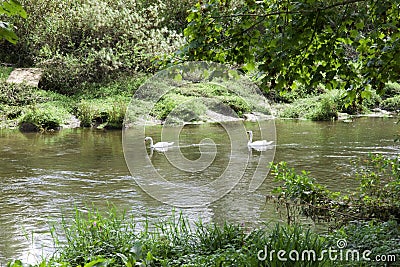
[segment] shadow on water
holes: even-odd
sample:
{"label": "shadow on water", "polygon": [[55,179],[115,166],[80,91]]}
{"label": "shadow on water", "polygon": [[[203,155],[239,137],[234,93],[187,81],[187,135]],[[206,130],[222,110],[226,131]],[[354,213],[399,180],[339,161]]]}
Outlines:
{"label": "shadow on water", "polygon": [[[151,219],[162,218],[171,214],[171,207],[146,194],[131,176],[124,158],[121,131],[111,131],[107,132],[84,129],[76,129],[47,134],[24,134],[14,131],[0,131],[0,241],[0,263],[4,263],[10,258],[25,258],[29,255],[47,253],[52,245],[48,222],[60,220],[61,214],[72,217],[75,207],[81,210],[89,208],[92,204],[101,209],[107,209],[108,203],[112,203],[120,209],[125,209],[135,216],[140,223],[147,216]],[[399,155],[399,145],[393,141],[400,128],[393,119],[373,119],[358,119],[352,123],[296,121],[276,121],[276,149],[274,161],[287,161],[289,166],[310,171],[312,176],[319,182],[334,190],[351,190],[357,183],[352,176],[353,168],[351,161],[363,158],[369,153],[381,153],[391,155]],[[162,173],[168,181],[195,186],[200,186],[208,183],[225,171],[228,162],[235,156],[247,162],[246,169],[243,176],[229,193],[207,206],[183,209],[183,214],[193,221],[201,217],[205,221],[243,223],[250,226],[256,226],[265,221],[279,221],[280,219],[273,206],[265,203],[265,197],[275,185],[269,174],[259,188],[252,193],[248,188],[252,182],[254,170],[258,167],[268,166],[270,160],[259,161],[265,152],[252,151],[250,155],[244,139],[242,144],[233,143],[232,146],[238,146],[241,154],[232,156],[229,137],[217,123],[197,126],[185,126],[180,133],[178,145],[182,155],[191,161],[201,157],[201,152],[213,151],[205,144],[203,148],[199,145],[204,138],[210,138],[214,141],[217,153],[205,172],[184,172],[170,165],[167,153],[154,151],[149,163]],[[146,127],[146,135],[152,136],[159,141],[161,134],[161,126]],[[245,123],[246,128],[251,129],[255,124]],[[255,130],[255,139],[259,138]],[[146,150],[148,156],[151,150]]]}

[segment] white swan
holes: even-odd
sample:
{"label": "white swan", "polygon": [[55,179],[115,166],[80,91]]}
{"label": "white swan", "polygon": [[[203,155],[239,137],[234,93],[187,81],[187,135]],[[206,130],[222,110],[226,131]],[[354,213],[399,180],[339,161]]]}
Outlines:
{"label": "white swan", "polygon": [[251,147],[255,148],[260,147],[264,147],[269,145],[273,143],[273,141],[268,141],[264,140],[256,141],[253,142],[253,132],[251,131],[247,131],[248,135],[249,133],[249,137],[248,146]]}
{"label": "white swan", "polygon": [[146,141],[150,140],[150,148],[159,149],[166,148],[173,145],[175,143],[173,142],[158,142],[154,144],[153,141],[152,137],[145,137],[144,141],[146,142]]}

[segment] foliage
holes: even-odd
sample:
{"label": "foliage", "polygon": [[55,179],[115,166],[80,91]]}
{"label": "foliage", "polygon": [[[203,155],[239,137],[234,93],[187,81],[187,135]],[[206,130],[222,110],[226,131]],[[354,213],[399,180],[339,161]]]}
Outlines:
{"label": "foliage", "polygon": [[[302,261],[294,261],[290,260],[284,264],[275,256],[271,260],[260,261],[256,255],[265,253],[265,250],[282,250],[289,251],[295,249],[300,251],[314,249],[318,254],[329,245],[324,238],[299,225],[279,225],[257,229],[249,231],[243,226],[226,224],[220,226],[213,224],[203,224],[200,220],[191,227],[189,221],[180,214],[173,213],[170,219],[159,221],[152,225],[146,220],[139,230],[132,217],[112,209],[105,215],[94,209],[87,212],[77,211],[72,222],[63,219],[60,226],[54,225],[52,232],[53,239],[58,253],[34,266],[161,266],[304,266]],[[330,261],[309,261],[307,266],[330,266]],[[9,267],[26,266],[17,260],[8,262]]]}
{"label": "foliage", "polygon": [[[72,113],[82,120],[81,126],[91,126],[111,128],[121,128],[125,114],[126,108],[130,100],[130,98],[146,77],[142,76],[121,76],[120,78],[108,83],[101,83],[87,84],[83,85],[79,93],[73,96],[68,96],[53,92],[40,89],[22,84],[9,84],[4,81],[0,81],[0,115],[2,120],[8,121],[17,119],[25,123],[27,118],[21,118],[22,114],[28,116],[29,121],[33,121],[33,117],[39,116],[35,110],[36,115],[32,114],[32,110],[42,109],[52,113],[52,116],[61,116],[56,120],[62,124],[65,123],[66,117],[70,117]],[[50,104],[51,108],[47,109]],[[41,117],[45,116],[42,113]]]}
{"label": "foliage", "polygon": [[388,158],[378,154],[379,155],[370,155],[368,159],[363,162],[364,167],[357,172],[357,176],[360,182],[359,194],[355,194],[354,197],[355,201],[359,202],[358,206],[358,214],[365,217],[376,216],[381,220],[388,220],[390,217],[400,221],[400,201],[399,197],[400,193],[400,157]]}
{"label": "foliage", "polygon": [[293,222],[300,213],[314,220],[324,220],[329,221],[333,220],[340,225],[353,220],[366,221],[374,219],[385,221],[392,219],[400,222],[400,158],[387,158],[381,155],[370,155],[367,159],[363,159],[364,168],[359,166],[355,174],[360,182],[359,188],[354,192],[342,195],[338,192],[333,192],[318,184],[311,178],[307,172],[303,171],[299,174],[292,168],[289,168],[285,162],[271,165],[271,170],[277,181],[283,182],[283,185],[277,186],[273,192],[276,196],[278,207],[283,208],[286,213],[288,223]]}
{"label": "foliage", "polygon": [[389,82],[385,85],[384,89],[384,93],[383,97],[386,98],[390,98],[395,96],[400,95],[400,84],[396,82]]}
{"label": "foliage", "polygon": [[292,168],[288,167],[286,162],[281,162],[276,164],[271,164],[271,171],[275,178],[275,181],[283,182],[283,184],[274,188],[275,189],[271,192],[277,196],[276,202],[279,207],[284,207],[286,214],[287,223],[290,224],[296,221],[297,214],[299,213],[316,220],[328,218],[332,217],[330,210],[336,203],[335,199],[338,197],[339,193],[330,191],[324,187],[317,183],[315,183],[315,179],[311,178],[308,173],[304,170],[299,174]]}
{"label": "foliage", "polygon": [[46,98],[38,94],[37,89],[31,86],[24,84],[9,84],[4,81],[0,81],[0,104],[4,104],[16,106],[22,106],[29,105],[37,103],[45,102]]}
{"label": "foliage", "polygon": [[[120,214],[112,207],[106,216],[95,209],[91,210],[86,214],[77,210],[76,211],[72,224],[63,218],[60,230],[54,225],[52,232],[56,247],[59,251],[59,256],[57,261],[68,263],[68,266],[88,266],[87,263],[103,259],[111,260],[114,266],[124,266],[124,258],[118,255],[134,255],[134,249],[138,246],[136,236],[134,232],[135,224],[132,218],[126,217],[125,213]],[[56,232],[61,230],[65,239],[65,243],[58,238],[60,237]]]}
{"label": "foliage", "polygon": [[304,118],[314,120],[330,120],[338,118],[338,112],[343,111],[345,105],[343,99],[343,93],[339,90],[332,90],[332,91],[319,95],[306,98],[300,98],[296,100],[291,104],[282,104],[278,106],[279,110],[278,115],[285,118]]}
{"label": "foliage", "polygon": [[258,70],[257,76],[266,88],[285,90],[291,87],[296,81],[310,87],[323,83],[329,88],[347,89],[347,101],[356,102],[369,97],[370,88],[381,91],[387,81],[398,79],[399,67],[399,8],[398,3],[389,0],[381,1],[358,0],[352,1],[334,1],[304,0],[295,2],[279,1],[243,1],[210,0],[197,3],[188,16],[188,26],[185,30],[187,43],[181,52],[187,60],[212,60],[217,62],[238,64],[246,71]]}
{"label": "foliage", "polygon": [[76,113],[78,118],[81,122],[81,126],[85,127],[92,126],[97,128],[101,127],[110,128],[122,128],[122,126],[125,114],[130,98],[124,97],[120,97],[116,96],[114,97],[108,97],[104,99],[93,99],[81,100],[77,105]]}
{"label": "foliage", "polygon": [[25,84],[9,84],[4,81],[0,81],[0,114],[3,120],[10,122],[13,121],[18,122],[18,124],[29,123],[36,125],[37,130],[56,129],[62,124],[65,123],[67,118],[72,115],[69,114],[73,112],[74,100],[62,95],[52,92],[41,90]]}
{"label": "foliage", "polygon": [[[22,6],[18,1],[14,0],[6,0],[8,1],[3,1],[0,5],[0,16],[4,16],[4,15],[9,17],[16,16],[20,16],[20,17],[25,19],[27,16],[26,12]],[[18,40],[18,36],[14,33],[14,30],[12,24],[8,23],[9,22],[0,21],[0,39],[5,39],[9,42],[13,44],[16,44]]]}
{"label": "foliage", "polygon": [[400,95],[398,95],[391,97],[387,98],[381,102],[380,107],[385,110],[392,111],[399,111],[400,109]]}
{"label": "foliage", "polygon": [[34,125],[36,129],[42,131],[51,130],[55,130],[59,128],[66,120],[70,114],[65,110],[59,107],[57,107],[51,104],[43,104],[39,105],[35,105],[28,108],[19,120],[19,124],[22,125],[25,123],[28,123]]}
{"label": "foliage", "polygon": [[[244,113],[252,111],[259,111],[268,113],[270,111],[261,108],[259,101],[261,99],[254,96],[244,88],[241,91],[241,95],[236,94],[236,91],[231,91],[228,87],[234,85],[219,84],[209,83],[203,82],[205,83],[185,84],[180,85],[175,88],[171,88],[168,93],[162,96],[160,100],[156,103],[153,112],[151,113],[159,119],[165,120],[170,114],[176,118],[170,118],[168,119],[187,121],[197,121],[205,119],[207,110],[209,109],[219,113],[228,113],[232,116],[234,116],[233,112],[235,112],[238,117],[241,117]],[[229,109],[229,113],[225,109]]]}
{"label": "foliage", "polygon": [[0,81],[2,81],[7,80],[7,79],[12,71],[14,69],[11,67],[3,66],[5,67],[0,67]]}
{"label": "foliage", "polygon": [[102,82],[84,83],[79,86],[79,91],[76,92],[73,97],[81,99],[95,99],[111,97],[119,96],[122,97],[132,97],[137,89],[143,84],[148,77],[148,75],[142,74],[128,74],[124,75],[120,75],[116,78],[110,81],[106,82]]}
{"label": "foliage", "polygon": [[269,91],[266,95],[267,98],[275,102],[276,103],[291,103],[297,100],[298,99],[316,96],[320,94],[322,94],[326,92],[326,90],[325,86],[321,85],[321,84],[315,87],[306,87],[305,85],[298,82],[294,82],[293,86],[289,89],[291,90],[277,92],[275,91]]}
{"label": "foliage", "polygon": [[190,99],[192,98],[177,94],[170,93],[165,95],[155,104],[154,109],[152,112],[156,117],[163,120],[166,119],[169,114],[178,106],[186,102],[192,100]]}
{"label": "foliage", "polygon": [[[376,262],[370,262],[368,266],[382,266],[382,264],[389,266],[400,259],[400,245],[399,241],[400,235],[400,225],[395,221],[380,222],[374,221],[370,221],[368,222],[353,222],[333,232],[328,238],[334,246],[339,239],[345,239],[347,243],[346,249],[356,249],[360,251],[370,250],[372,252],[369,258],[375,260],[377,255],[386,257],[386,261]],[[340,265],[347,266],[353,266],[351,262],[341,262]]]}
{"label": "foliage", "polygon": [[153,67],[151,61],[155,58],[175,50],[183,43],[182,35],[174,30],[166,27],[167,23],[159,13],[166,14],[171,7],[164,1],[154,1],[148,4],[141,1],[115,1],[93,0],[84,1],[74,0],[39,0],[29,1],[23,0],[23,3],[31,17],[27,22],[16,18],[13,23],[17,26],[17,33],[21,36],[21,40],[16,46],[12,47],[5,43],[0,44],[3,52],[1,56],[7,62],[20,65],[35,65],[45,68],[41,85],[45,88],[67,94],[74,94],[81,83],[86,82],[98,82],[112,79],[121,72],[152,71]]}

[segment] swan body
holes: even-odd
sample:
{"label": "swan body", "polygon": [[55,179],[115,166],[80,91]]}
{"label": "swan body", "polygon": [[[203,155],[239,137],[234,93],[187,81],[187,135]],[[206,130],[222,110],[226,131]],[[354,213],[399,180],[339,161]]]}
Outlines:
{"label": "swan body", "polygon": [[167,148],[168,147],[173,145],[175,143],[173,142],[158,142],[154,144],[153,141],[152,137],[145,137],[145,142],[149,140],[150,140],[150,148],[159,149]]}
{"label": "swan body", "polygon": [[260,147],[264,147],[272,144],[274,142],[272,141],[268,141],[264,140],[256,141],[253,142],[253,132],[251,131],[247,131],[248,135],[249,133],[249,137],[248,146],[251,147],[256,147],[254,148]]}

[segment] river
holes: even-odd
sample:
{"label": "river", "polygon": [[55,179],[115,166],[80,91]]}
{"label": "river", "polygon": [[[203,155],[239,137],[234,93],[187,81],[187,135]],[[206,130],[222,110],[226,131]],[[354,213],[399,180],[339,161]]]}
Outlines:
{"label": "river", "polygon": [[[66,129],[59,132],[42,134],[38,133],[22,133],[11,130],[0,130],[0,266],[9,260],[19,258],[31,262],[51,252],[52,240],[49,231],[49,222],[58,223],[62,215],[67,219],[72,217],[75,209],[86,210],[93,206],[105,211],[110,203],[135,216],[139,222],[147,218],[153,220],[170,216],[173,208],[169,205],[159,201],[156,193],[148,194],[138,185],[143,181],[136,179],[147,172],[141,166],[136,178],[131,176],[123,154],[133,153],[135,148],[123,146],[121,131],[103,131],[87,129]],[[338,122],[321,122],[282,120],[261,122],[261,128],[269,129],[264,137],[275,140],[274,145],[265,151],[248,151],[246,143],[232,143],[229,135],[219,124],[189,125],[180,130],[179,142],[180,150],[187,159],[196,161],[207,148],[199,145],[204,138],[210,138],[214,144],[210,149],[216,149],[216,156],[204,172],[186,172],[171,166],[166,154],[155,151],[149,160],[150,167],[174,183],[199,186],[221,176],[228,167],[233,168],[228,176],[243,173],[237,181],[210,204],[180,209],[191,221],[201,218],[205,221],[243,223],[254,227],[266,221],[280,221],[279,217],[272,204],[266,204],[265,197],[275,185],[270,175],[255,183],[257,188],[253,193],[249,188],[254,171],[258,168],[262,173],[267,171],[268,162],[273,158],[275,162],[287,161],[289,166],[310,171],[310,175],[330,189],[343,191],[355,189],[357,183],[352,174],[354,170],[353,161],[365,157],[370,153],[381,153],[389,155],[398,155],[400,147],[394,140],[400,129],[396,119],[384,118],[359,118],[350,123]],[[253,129],[256,137],[260,137],[256,123],[231,122],[230,127]],[[162,126],[146,127],[146,134],[159,139]],[[170,198],[160,199],[170,201],[185,199],[190,202],[190,195],[178,196]],[[245,170],[238,160],[246,161]],[[229,165],[230,160],[238,164]],[[209,195],[204,190],[203,195]]]}

